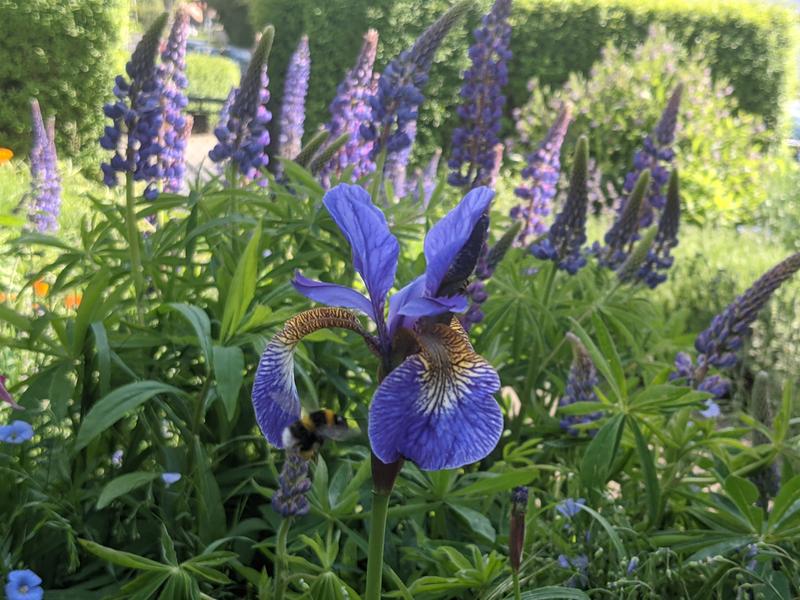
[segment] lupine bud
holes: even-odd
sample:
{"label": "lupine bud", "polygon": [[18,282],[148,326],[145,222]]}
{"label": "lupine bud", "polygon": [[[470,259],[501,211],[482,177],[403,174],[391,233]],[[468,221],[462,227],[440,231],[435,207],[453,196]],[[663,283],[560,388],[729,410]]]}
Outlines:
{"label": "lupine bud", "polygon": [[[568,332],[566,336],[572,345],[573,351],[573,359],[570,369],[564,393],[559,402],[559,406],[566,406],[578,402],[594,402],[598,400],[594,390],[599,381],[596,369],[587,350],[578,337]],[[560,424],[561,428],[572,435],[578,435],[581,430],[575,426],[593,422],[603,415],[599,412],[582,415],[570,415],[561,419]]]}
{"label": "lupine bud", "polygon": [[315,134],[307,144],[303,147],[294,160],[299,165],[305,167],[307,166],[317,153],[320,148],[324,146],[330,137],[330,133],[326,130],[321,130]]}
{"label": "lupine bud", "polygon": [[267,126],[273,117],[266,107],[269,98],[267,68],[267,61],[271,48],[275,29],[269,25],[264,31],[263,35],[237,90],[233,95],[231,106],[227,114],[221,114],[220,121],[214,132],[219,141],[209,153],[211,160],[216,163],[222,163],[229,160],[236,166],[237,170],[249,180],[257,180],[260,185],[265,186],[268,180],[259,178],[260,171],[270,163],[265,148],[271,143]]}
{"label": "lupine bud", "polygon": [[579,140],[576,148],[568,195],[563,209],[558,215],[552,227],[544,238],[530,246],[530,252],[539,259],[555,261],[557,267],[574,276],[587,262],[582,250],[583,245],[586,241],[586,221],[588,206],[587,171],[588,159],[588,140],[582,136]]}
{"label": "lupine bud", "polygon": [[308,475],[308,461],[295,451],[287,451],[282,469],[279,478],[279,487],[272,496],[272,507],[284,517],[306,515],[310,507],[306,495],[312,485]]}
{"label": "lupine bud", "polygon": [[162,95],[163,83],[155,64],[161,35],[167,20],[166,12],[158,18],[144,34],[126,67],[129,80],[119,75],[115,81],[114,94],[117,100],[113,103],[106,104],[104,109],[106,116],[112,119],[113,125],[105,127],[105,133],[100,140],[102,148],[115,152],[109,162],[101,165],[106,186],[112,187],[118,184],[117,173],[132,174],[133,180],[147,182],[145,196],[153,200],[158,193],[157,184],[163,175],[160,158],[163,148],[159,141],[163,122]]}
{"label": "lupine bud", "polygon": [[310,73],[310,55],[308,39],[308,35],[303,35],[295,51],[291,57],[285,80],[280,122],[279,148],[278,153],[283,158],[293,159],[297,156],[301,149],[305,116],[305,103]]}
{"label": "lupine bud", "polygon": [[512,569],[518,573],[521,563],[525,537],[525,518],[529,494],[528,489],[522,485],[513,489],[511,495],[511,507],[509,541],[509,558]]}
{"label": "lupine bud", "polygon": [[374,160],[384,149],[387,153],[386,172],[393,173],[392,163],[400,152],[410,147],[414,141],[411,127],[416,125],[418,110],[424,99],[422,91],[428,80],[428,74],[435,52],[447,34],[474,4],[469,0],[463,0],[449,10],[420,35],[412,47],[404,51],[388,65],[380,77],[376,93],[370,99],[371,119],[360,127],[361,136],[365,141],[374,142],[370,152],[370,159]]}
{"label": "lupine bud", "polygon": [[31,100],[32,128],[33,137],[30,160],[31,180],[31,201],[29,209],[29,219],[36,227],[39,232],[52,232],[58,229],[58,219],[61,203],[61,190],[55,143],[55,125],[52,116],[48,121],[47,127],[45,127],[38,100]]}
{"label": "lupine bud", "polygon": [[160,166],[164,180],[164,191],[175,193],[179,192],[183,186],[185,170],[185,154],[192,125],[191,117],[183,113],[189,101],[184,92],[188,85],[185,56],[189,27],[189,14],[183,9],[178,9],[167,42],[161,54],[161,64],[159,68],[159,76],[163,85],[162,99],[164,118],[159,141],[162,147],[160,158]]}
{"label": "lupine bud", "polygon": [[523,228],[519,235],[519,245],[525,245],[530,236],[538,237],[549,231],[545,219],[550,214],[552,201],[556,194],[561,166],[560,159],[561,149],[571,118],[568,108],[563,107],[537,150],[527,157],[527,166],[522,170],[523,184],[515,189],[515,195],[525,201],[511,210],[510,217],[523,221]]}
{"label": "lupine bud", "polygon": [[310,162],[308,168],[312,173],[317,174],[321,171],[342,148],[345,147],[350,138],[350,134],[344,133],[330,143],[313,158]]}
{"label": "lupine bud", "polygon": [[652,253],[654,242],[658,232],[657,228],[651,227],[642,235],[640,240],[636,244],[628,257],[617,271],[617,276],[622,283],[639,282],[638,273],[643,269],[648,257]]}
{"label": "lupine bud", "polygon": [[330,106],[331,120],[326,127],[332,139],[345,133],[350,135],[348,143],[337,153],[323,171],[324,176],[332,172],[339,176],[349,165],[354,165],[353,176],[354,180],[372,172],[376,167],[370,156],[373,141],[365,141],[359,134],[360,125],[370,119],[372,111],[368,100],[377,92],[377,78],[372,71],[377,51],[378,35],[377,31],[371,29],[364,35],[364,42],[355,64],[337,88],[337,94]]}
{"label": "lupine bud", "polygon": [[679,84],[674,90],[654,131],[645,138],[643,148],[635,154],[633,170],[627,174],[624,184],[623,190],[625,194],[631,194],[642,171],[648,169],[651,174],[650,188],[643,198],[639,212],[639,223],[641,227],[648,227],[653,221],[654,208],[661,209],[665,206],[665,197],[663,191],[669,177],[669,172],[675,155],[672,146],[674,140],[678,113],[682,95],[683,85]]}
{"label": "lupine bud", "polygon": [[678,245],[678,233],[680,221],[680,197],[677,171],[673,171],[670,177],[667,195],[667,201],[659,221],[658,229],[653,246],[648,253],[647,257],[636,276],[652,289],[667,280],[665,272],[672,266],[674,259],[671,254],[671,250]]}
{"label": "lupine bud", "polygon": [[468,49],[472,65],[463,74],[463,83],[460,93],[462,104],[456,109],[461,123],[453,132],[451,157],[448,164],[453,171],[447,181],[454,186],[472,188],[483,185],[491,185],[492,175],[499,166],[496,148],[498,144],[505,98],[501,90],[508,82],[508,70],[507,63],[511,57],[510,44],[511,28],[508,23],[511,7],[511,0],[495,0],[491,10],[483,17],[482,26],[474,31],[475,43]]}
{"label": "lupine bud", "polygon": [[650,182],[650,171],[646,169],[641,173],[634,189],[624,206],[622,212],[604,237],[605,246],[601,247],[597,242],[592,250],[598,257],[599,263],[615,271],[626,260],[638,238],[637,232],[639,228],[639,212]]}

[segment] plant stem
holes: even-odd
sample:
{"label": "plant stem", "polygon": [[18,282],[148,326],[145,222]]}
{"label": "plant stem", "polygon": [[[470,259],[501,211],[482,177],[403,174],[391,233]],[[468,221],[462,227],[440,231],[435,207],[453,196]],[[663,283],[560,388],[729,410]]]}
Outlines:
{"label": "plant stem", "polygon": [[512,570],[513,582],[514,592],[514,596],[515,600],[521,600],[521,596],[519,576],[518,572],[516,570]]}
{"label": "plant stem", "polygon": [[542,303],[545,308],[549,307],[550,298],[552,294],[552,291],[556,275],[558,270],[556,264],[552,261],[550,270],[547,276],[546,285],[543,298]]}
{"label": "plant stem", "polygon": [[383,493],[373,490],[372,497],[372,518],[370,530],[367,570],[367,578],[365,600],[380,600],[385,533],[390,492]]}
{"label": "plant stem", "polygon": [[140,238],[137,224],[133,183],[133,175],[130,173],[126,173],[126,222],[127,228],[129,249],[131,258],[131,267],[135,292],[135,302],[139,325],[144,323],[142,308],[140,305],[140,299],[143,295],[144,281],[142,273],[142,266],[140,250]]}
{"label": "plant stem", "polygon": [[277,536],[276,547],[276,557],[274,577],[274,600],[283,600],[286,584],[286,575],[288,568],[287,543],[288,534],[291,523],[291,517],[287,517],[282,520]]}
{"label": "plant stem", "polygon": [[370,191],[373,202],[377,204],[382,192],[383,173],[385,166],[386,157],[387,153],[385,149],[380,152],[376,164],[376,168]]}

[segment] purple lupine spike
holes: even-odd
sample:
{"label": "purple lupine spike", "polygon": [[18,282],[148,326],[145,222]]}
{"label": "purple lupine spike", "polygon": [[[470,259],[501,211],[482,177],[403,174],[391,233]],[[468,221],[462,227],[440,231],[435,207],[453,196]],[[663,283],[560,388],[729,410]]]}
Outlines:
{"label": "purple lupine spike", "polygon": [[387,156],[387,172],[391,172],[394,167],[391,162],[392,156],[410,147],[414,143],[410,127],[416,124],[419,107],[424,99],[422,91],[428,80],[428,74],[435,52],[447,34],[456,23],[473,6],[470,0],[464,0],[451,8],[421,34],[412,47],[404,51],[388,65],[380,77],[376,92],[369,100],[371,111],[371,119],[360,127],[360,135],[366,142],[373,142],[369,156],[372,161],[385,149]]}
{"label": "purple lupine spike", "polygon": [[642,202],[639,215],[639,227],[647,227],[652,224],[654,217],[654,209],[663,209],[666,202],[664,189],[669,179],[669,173],[675,154],[672,145],[674,141],[678,114],[683,91],[683,84],[678,84],[672,94],[654,131],[645,138],[642,149],[636,152],[633,163],[633,170],[626,175],[623,188],[623,195],[630,195],[634,189],[638,178],[644,169],[650,169],[651,179],[650,187]]}
{"label": "purple lupine spike", "polygon": [[268,89],[267,61],[271,48],[275,29],[269,25],[265,30],[236,92],[230,95],[231,103],[223,125],[222,119],[214,131],[218,142],[209,153],[211,160],[216,163],[231,162],[239,173],[249,181],[258,180],[259,185],[266,186],[267,179],[259,179],[260,171],[268,165],[269,159],[265,149],[271,141],[267,126],[273,117],[266,107],[270,97]]}
{"label": "purple lupine spike", "polygon": [[346,132],[350,137],[344,146],[321,171],[324,181],[332,173],[339,175],[353,164],[353,181],[375,170],[375,164],[369,157],[373,141],[365,141],[359,135],[359,127],[371,117],[369,98],[377,92],[378,75],[372,72],[377,51],[378,35],[377,31],[370,29],[364,36],[364,42],[355,64],[337,88],[336,96],[330,105],[331,120],[325,127],[330,133],[329,140],[333,140]]}
{"label": "purple lupine spike", "polygon": [[588,139],[582,136],[579,140],[576,150],[567,199],[563,209],[558,215],[548,233],[530,246],[530,252],[536,257],[542,260],[551,260],[556,263],[556,267],[566,271],[571,275],[576,274],[587,262],[582,250],[587,238],[586,231],[586,221],[588,209]]}
{"label": "purple lupine spike", "polygon": [[166,12],[158,18],[142,37],[126,67],[127,79],[121,75],[116,77],[114,91],[116,102],[105,104],[104,111],[106,116],[112,120],[112,125],[106,127],[100,142],[101,148],[115,152],[110,161],[101,165],[105,184],[110,187],[117,186],[119,173],[131,174],[134,181],[147,182],[146,197],[152,200],[158,194],[157,183],[162,176],[160,157],[163,148],[159,141],[163,120],[163,112],[161,104],[163,87],[160,75],[156,67],[156,59],[161,34],[166,24],[167,18]]}
{"label": "purple lupine spike", "polygon": [[641,205],[650,183],[650,171],[646,168],[639,176],[634,189],[624,206],[622,211],[604,237],[605,247],[596,242],[590,251],[596,255],[600,264],[616,271],[627,259],[638,239],[639,219]]}
{"label": "purple lupine spike", "polygon": [[[673,372],[670,376],[670,380],[687,384],[699,390],[709,392],[717,399],[724,397],[730,390],[730,382],[719,375],[708,375],[709,370],[712,366],[720,370],[729,370],[738,363],[737,353],[744,343],[744,339],[750,332],[753,323],[774,292],[800,269],[800,252],[790,256],[760,277],[755,283],[714,318],[708,328],[699,334],[695,341],[695,348],[699,354],[694,362],[688,353],[681,352],[676,355]],[[718,416],[719,408],[713,400],[707,400],[707,416]]]}
{"label": "purple lupine spike", "polygon": [[311,482],[308,476],[308,462],[296,451],[287,451],[285,460],[279,478],[279,487],[272,496],[272,507],[284,517],[299,516],[308,513],[310,507],[306,494],[311,487]]}
{"label": "purple lupine spike", "polygon": [[31,103],[33,141],[30,160],[31,180],[31,201],[29,211],[29,219],[41,233],[57,231],[58,227],[58,217],[60,213],[61,199],[61,189],[55,142],[55,121],[53,117],[49,117],[46,128],[38,101],[34,99]]}
{"label": "purple lupine spike", "polygon": [[672,249],[678,245],[678,235],[680,220],[680,202],[678,178],[677,171],[673,171],[670,178],[667,194],[667,202],[661,215],[656,236],[653,244],[648,252],[645,262],[639,269],[636,276],[652,289],[667,280],[666,272],[672,265],[675,259],[671,254]]}
{"label": "purple lupine spike", "polygon": [[278,154],[283,158],[294,159],[301,149],[305,116],[305,103],[309,80],[311,63],[308,36],[303,34],[295,51],[291,57],[285,80],[280,122],[279,147]]}
{"label": "purple lupine spike", "polygon": [[185,56],[189,29],[189,14],[183,9],[178,9],[168,39],[162,51],[159,72],[163,87],[163,94],[162,98],[164,118],[159,142],[163,148],[160,157],[160,165],[164,181],[163,186],[165,192],[178,193],[183,186],[185,171],[185,155],[189,135],[191,131],[190,117],[183,113],[189,101],[184,92],[188,85]]}
{"label": "purple lupine spike", "polygon": [[438,170],[439,164],[442,154],[441,148],[437,148],[426,165],[424,169],[417,169],[411,187],[413,191],[415,200],[420,201],[423,207],[427,209],[438,182]]}
{"label": "purple lupine spike", "polygon": [[386,177],[392,184],[395,198],[403,198],[408,194],[410,186],[407,185],[407,181],[408,165],[414,140],[415,140],[417,127],[415,120],[407,124],[406,131],[412,143],[387,157],[385,165],[385,173]]}
{"label": "purple lupine spike", "polygon": [[[559,403],[560,406],[566,406],[578,402],[597,402],[598,398],[594,391],[599,381],[596,368],[586,348],[577,336],[571,333],[567,333],[567,338],[573,346],[573,359],[570,369],[564,393]],[[572,435],[577,435],[582,430],[575,426],[594,422],[601,416],[600,412],[582,415],[570,415],[561,419],[560,424],[561,428]]]}
{"label": "purple lupine spike", "polygon": [[507,64],[511,57],[510,44],[511,28],[508,22],[511,8],[511,0],[495,0],[491,10],[482,18],[482,26],[474,31],[475,43],[468,49],[472,65],[463,74],[464,81],[460,93],[462,104],[456,109],[461,123],[453,132],[451,157],[447,165],[453,170],[448,179],[451,185],[470,188],[482,185],[491,185],[492,174],[498,166],[496,146],[499,142],[502,114],[506,99],[501,90],[508,82],[508,71]]}
{"label": "purple lupine spike", "polygon": [[515,195],[525,201],[512,209],[510,215],[513,219],[523,221],[523,226],[518,239],[519,245],[525,245],[530,236],[538,237],[547,232],[548,228],[544,219],[550,214],[552,201],[556,194],[556,188],[560,174],[560,154],[564,139],[571,120],[570,110],[566,107],[562,107],[555,121],[535,152],[531,153],[527,159],[527,165],[522,171],[523,183],[515,189]]}

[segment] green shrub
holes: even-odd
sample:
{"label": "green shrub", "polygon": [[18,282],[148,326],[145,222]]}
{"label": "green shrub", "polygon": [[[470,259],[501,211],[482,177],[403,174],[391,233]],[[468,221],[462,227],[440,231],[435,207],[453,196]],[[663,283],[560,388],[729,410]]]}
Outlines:
{"label": "green shrub", "polygon": [[602,59],[592,68],[590,80],[574,74],[562,89],[553,93],[533,82],[531,99],[518,113],[518,130],[527,148],[535,146],[551,124],[562,102],[572,105],[575,120],[570,130],[572,138],[583,132],[589,135],[593,156],[606,182],[621,190],[625,173],[631,169],[633,155],[656,124],[671,92],[679,82],[684,84],[684,93],[678,120],[676,141],[677,163],[681,170],[681,188],[686,217],[696,222],[739,223],[748,221],[764,198],[763,189],[774,158],[765,154],[766,137],[758,119],[743,112],[736,115],[736,104],[725,81],[712,82],[704,57],[697,53],[691,55],[667,35],[662,28],[654,28],[650,37],[629,56],[613,46],[604,48]]}
{"label": "green shrub", "polygon": [[38,98],[45,114],[56,116],[59,149],[64,156],[73,156],[95,149],[104,121],[102,105],[112,92],[112,80],[122,32],[127,25],[127,15],[121,0],[26,0],[22,2],[0,2],[0,54],[4,57],[0,64],[0,87],[3,91],[0,107],[0,139],[20,156],[28,152],[30,137],[30,98]]}
{"label": "green shrub", "polygon": [[238,86],[240,78],[240,70],[236,62],[224,57],[191,53],[186,56],[188,86],[187,93],[188,97],[212,98],[225,100],[232,88]]}
{"label": "green shrub", "polygon": [[[742,108],[765,118],[771,127],[778,123],[783,99],[791,86],[794,24],[791,12],[781,7],[757,5],[741,0],[724,0],[711,2],[648,0],[518,0],[514,3],[512,49],[515,54],[510,66],[509,108],[521,106],[528,98],[526,83],[534,76],[548,86],[563,85],[572,71],[587,74],[607,43],[613,42],[628,51],[643,41],[651,23],[662,23],[680,43],[705,50],[714,79],[729,80]],[[371,26],[381,33],[377,68],[382,69],[391,58],[411,43],[414,37],[454,2],[450,0],[376,0],[371,2],[347,0],[250,0],[251,19],[258,28],[269,22],[277,25],[276,40],[269,63],[274,102],[279,102],[289,57],[302,33],[309,34],[312,59],[307,132],[327,121],[327,109],[337,84],[356,57],[363,33]],[[434,145],[449,146],[454,116],[452,109],[461,84],[461,72],[467,63],[466,50],[472,39],[470,32],[490,4],[490,0],[478,0],[478,8],[465,23],[451,33],[437,56],[420,115],[418,153],[428,154]]]}

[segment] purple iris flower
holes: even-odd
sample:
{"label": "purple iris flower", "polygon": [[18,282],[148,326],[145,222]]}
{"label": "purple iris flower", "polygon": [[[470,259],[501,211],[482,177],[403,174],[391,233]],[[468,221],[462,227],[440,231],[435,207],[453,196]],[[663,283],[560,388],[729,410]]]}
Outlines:
{"label": "purple iris flower", "polygon": [[23,570],[14,570],[8,573],[8,580],[4,589],[6,596],[8,600],[42,600],[44,592],[41,586],[42,580],[36,573],[29,569]]}
{"label": "purple iris flower", "polygon": [[[399,255],[399,243],[390,231],[383,213],[373,204],[368,193],[357,185],[340,184],[327,193],[322,201],[351,246],[353,264],[364,283],[367,294],[345,286],[311,280],[297,273],[293,282],[295,289],[310,299],[335,308],[315,308],[293,317],[265,348],[256,374],[252,394],[257,420],[268,442],[281,449],[284,429],[301,417],[301,407],[293,376],[293,350],[304,336],[323,328],[335,327],[348,329],[362,336],[371,350],[381,359],[383,378],[370,404],[369,435],[374,455],[385,464],[407,458],[426,470],[454,468],[480,460],[494,448],[503,430],[503,416],[493,396],[500,388],[499,376],[489,363],[473,351],[465,332],[451,313],[465,311],[468,301],[461,293],[465,280],[473,273],[488,225],[488,211],[494,192],[483,186],[470,191],[457,206],[428,232],[424,244],[426,271],[386,300],[394,284]],[[346,309],[355,309],[368,316],[376,325],[376,335],[368,334],[354,313]]]}
{"label": "purple iris flower", "polygon": [[585,499],[581,498],[576,499],[568,498],[556,505],[556,511],[566,518],[571,518],[578,514],[581,510],[580,506],[585,505]]}

